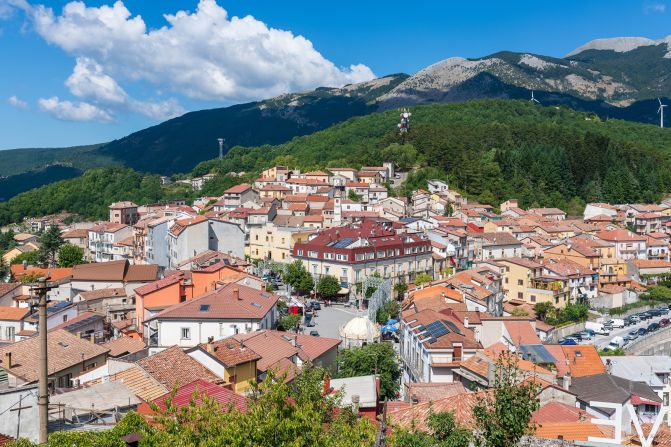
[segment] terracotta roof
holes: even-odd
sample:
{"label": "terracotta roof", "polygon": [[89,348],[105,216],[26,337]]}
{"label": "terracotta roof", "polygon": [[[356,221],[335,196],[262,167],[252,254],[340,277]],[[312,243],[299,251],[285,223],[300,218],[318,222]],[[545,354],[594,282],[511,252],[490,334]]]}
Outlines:
{"label": "terracotta roof", "polygon": [[155,280],[158,274],[158,265],[154,264],[138,265],[132,265],[126,260],[119,260],[100,263],[83,264],[75,266],[72,270],[73,280],[108,281],[124,281],[128,282],[147,281]]}
{"label": "terracotta roof", "polygon": [[156,264],[138,264],[134,265],[129,265],[125,276],[123,281],[130,282],[134,282],[151,281],[155,280],[158,276],[158,272],[159,266]]}
{"label": "terracotta roof", "polygon": [[38,276],[49,276],[52,281],[59,281],[73,274],[73,268],[40,268],[29,266],[24,270],[23,266],[20,264],[11,265],[12,276],[17,280],[25,275]]}
{"label": "terracotta roof", "polygon": [[631,261],[636,267],[641,268],[671,268],[671,262],[660,260],[651,260],[637,259]]}
{"label": "terracotta roof", "polygon": [[240,194],[245,192],[252,188],[252,186],[248,184],[243,183],[243,184],[236,185],[224,191],[224,194]]}
{"label": "terracotta roof", "polygon": [[[273,364],[284,358],[290,358],[297,354],[305,361],[309,360],[313,361],[335,348],[340,344],[340,340],[322,337],[318,337],[302,334],[296,334],[270,330],[264,330],[245,334],[239,334],[231,337],[238,341],[243,341],[245,346],[250,348],[262,357],[257,363],[257,369],[260,371],[265,371]],[[291,343],[294,338],[296,339],[296,347]]]}
{"label": "terracotta roof", "polygon": [[596,349],[593,345],[578,345],[574,346],[564,345],[545,345],[546,348],[557,361],[555,363],[557,370],[557,376],[562,377],[569,371],[573,378],[602,374],[606,372],[605,367]]}
{"label": "terracotta roof", "polygon": [[110,381],[121,382],[125,385],[138,397],[148,402],[159,397],[164,395],[169,390],[139,366],[133,365],[132,367],[116,374],[110,375]]}
{"label": "terracotta roof", "polygon": [[[7,321],[18,321],[22,320],[25,316],[29,314],[31,308],[27,307],[22,308],[9,306],[0,306],[0,320]],[[2,337],[1,333],[0,337]]]}
{"label": "terracotta roof", "polygon": [[108,207],[111,209],[119,209],[137,207],[137,206],[134,202],[130,201],[120,201],[122,202],[117,202],[113,203]]}
{"label": "terracotta roof", "polygon": [[129,227],[128,225],[117,223],[107,222],[102,223],[92,227],[88,230],[89,232],[104,233],[102,232],[109,233],[115,233],[121,230]]}
{"label": "terracotta roof", "polygon": [[[51,375],[108,352],[108,350],[85,339],[80,338],[64,330],[57,330],[49,333],[47,338],[48,358],[48,373]],[[38,381],[38,368],[39,338],[34,337],[0,347],[0,365],[10,373],[29,383]],[[12,353],[12,367],[8,369],[5,363],[5,353]]]}
{"label": "terracotta roof", "polygon": [[203,215],[196,216],[178,220],[175,221],[169,230],[170,234],[175,236],[179,236],[187,227],[198,224],[207,220],[208,218]]}
{"label": "terracotta roof", "polygon": [[[191,405],[192,400],[197,407],[202,401],[202,397],[206,396],[219,404],[222,410],[226,410],[232,405],[242,412],[246,411],[246,398],[230,390],[216,384],[202,380],[197,380],[180,387],[175,391],[174,395],[171,391],[153,401],[161,410],[166,410],[166,400],[170,399],[170,404],[178,409]],[[197,395],[194,401],[194,394]]]}
{"label": "terracotta roof", "polygon": [[114,339],[100,345],[110,350],[108,355],[111,357],[119,357],[123,355],[136,353],[145,349],[146,345],[144,341],[140,339],[124,336]]}
{"label": "terracotta roof", "polygon": [[149,374],[168,389],[172,389],[176,385],[181,384],[190,383],[196,380],[203,379],[211,382],[215,382],[221,380],[217,376],[183,351],[178,346],[173,346],[163,351],[140,360],[136,363],[141,367]]}
{"label": "terracotta roof", "polygon": [[90,291],[80,292],[80,297],[87,301],[94,300],[111,297],[126,297],[126,292],[124,288],[108,288],[106,289],[99,289]]}
{"label": "terracotta roof", "polygon": [[88,236],[88,230],[86,229],[74,229],[64,233],[61,235],[63,239],[74,238],[87,238]]}
{"label": "terracotta roof", "polygon": [[510,337],[510,341],[516,346],[530,344],[542,344],[541,340],[538,337],[534,329],[528,321],[505,321],[504,325]]}
{"label": "terracotta roof", "polygon": [[473,408],[478,400],[490,393],[490,391],[484,391],[474,393],[468,392],[428,402],[421,403],[407,408],[403,408],[388,414],[393,426],[400,427],[408,430],[413,429],[428,431],[428,418],[431,414],[441,412],[452,412],[457,422],[469,429],[475,428],[475,419],[473,413]]}
{"label": "terracotta roof", "polygon": [[553,439],[561,439],[565,441],[586,441],[591,437],[612,437],[612,429],[609,430],[608,427],[600,426],[593,424],[589,421],[581,421],[579,422],[561,422],[540,424],[536,427],[535,436],[540,438]]}
{"label": "terracotta roof", "polygon": [[261,356],[251,349],[245,346],[244,344],[232,339],[223,339],[212,343],[209,347],[207,343],[201,344],[200,347],[211,355],[215,357],[223,363],[227,367],[231,367],[261,359]]}
{"label": "terracotta roof", "polygon": [[0,446],[8,445],[14,442],[15,440],[15,438],[0,433]]}
{"label": "terracotta roof", "polygon": [[511,245],[521,245],[521,243],[515,236],[508,232],[484,232],[486,233],[481,233],[476,236],[474,236],[487,241],[486,244],[483,240],[483,245],[492,245],[496,246]]}
{"label": "terracotta roof", "polygon": [[607,230],[601,231],[596,233],[596,237],[603,240],[611,242],[643,241],[646,241],[645,237],[636,234],[630,231],[622,229],[617,229],[615,230]]}
{"label": "terracotta roof", "polygon": [[574,406],[568,405],[559,401],[550,401],[541,407],[532,414],[532,422],[540,424],[563,422],[576,422],[588,420],[592,417],[587,412]]}
{"label": "terracotta roof", "polygon": [[418,402],[427,402],[455,396],[466,392],[467,391],[461,382],[443,383],[420,383],[406,382],[405,385],[406,390],[405,395],[411,399],[416,398]]}
{"label": "terracotta roof", "polygon": [[0,282],[0,297],[1,297],[15,290],[21,286],[22,285],[18,282],[12,282],[8,283]]}

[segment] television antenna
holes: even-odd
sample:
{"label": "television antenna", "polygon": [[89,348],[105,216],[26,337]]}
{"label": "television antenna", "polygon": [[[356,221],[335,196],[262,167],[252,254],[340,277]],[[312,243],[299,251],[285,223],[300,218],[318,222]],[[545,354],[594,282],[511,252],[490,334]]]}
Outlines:
{"label": "television antenna", "polygon": [[407,133],[409,129],[410,123],[410,118],[411,114],[408,110],[407,108],[403,108],[401,109],[400,110],[400,121],[398,125],[397,125],[399,129],[399,133],[402,135]]}

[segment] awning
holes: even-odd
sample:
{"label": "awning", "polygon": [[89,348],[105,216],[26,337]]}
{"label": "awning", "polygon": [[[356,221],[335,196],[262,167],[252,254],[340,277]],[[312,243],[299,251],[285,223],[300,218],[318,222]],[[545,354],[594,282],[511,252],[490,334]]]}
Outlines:
{"label": "awning", "polygon": [[632,395],[631,399],[631,403],[634,405],[644,405],[661,406],[661,402],[659,402],[651,400],[634,395]]}
{"label": "awning", "polygon": [[339,292],[338,291],[338,295],[344,295],[349,294],[350,290],[347,288],[341,288]]}

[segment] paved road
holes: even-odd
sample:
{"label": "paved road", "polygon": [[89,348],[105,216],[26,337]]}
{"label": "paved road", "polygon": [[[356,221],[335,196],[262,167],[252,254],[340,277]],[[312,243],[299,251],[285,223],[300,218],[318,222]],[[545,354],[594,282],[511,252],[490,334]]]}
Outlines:
{"label": "paved road", "polygon": [[662,315],[639,323],[635,325],[627,326],[623,328],[614,328],[608,336],[604,335],[596,335],[594,339],[592,340],[582,342],[582,344],[594,344],[599,350],[607,346],[611,339],[617,336],[623,337],[633,330],[637,330],[640,328],[646,328],[654,322],[658,323],[663,318],[669,318],[669,315]]}
{"label": "paved road", "polygon": [[335,305],[327,307],[322,306],[321,310],[317,311],[317,317],[313,319],[315,326],[313,327],[305,328],[305,333],[308,333],[313,330],[318,331],[319,335],[323,337],[334,338],[339,339],[339,328],[357,315],[356,309],[346,308],[340,305]]}

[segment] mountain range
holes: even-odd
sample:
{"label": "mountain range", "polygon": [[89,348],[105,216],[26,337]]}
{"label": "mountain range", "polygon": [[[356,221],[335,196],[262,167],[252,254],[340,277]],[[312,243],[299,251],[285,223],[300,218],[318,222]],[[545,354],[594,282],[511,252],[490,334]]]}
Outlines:
{"label": "mountain range", "polygon": [[[561,58],[504,51],[486,57],[471,59],[453,57],[429,66],[413,75],[395,74],[340,88],[318,88],[312,91],[286,94],[266,100],[214,109],[191,112],[108,143],[80,148],[50,149],[47,159],[29,149],[0,151],[0,176],[23,174],[38,170],[47,174],[35,175],[33,184],[24,177],[20,183],[25,188],[39,186],[51,178],[48,171],[57,166],[68,166],[68,171],[58,170],[58,176],[74,175],[93,166],[124,165],[142,171],[168,175],[188,171],[201,161],[213,158],[218,154],[217,138],[225,137],[227,147],[278,144],[299,136],[309,134],[350,118],[404,106],[461,101],[482,98],[529,99],[531,94],[544,105],[566,106],[573,109],[593,112],[604,118],[617,118],[654,124],[659,122],[657,97],[665,101],[671,88],[671,36],[664,39],[628,38],[598,39],[585,44]],[[0,179],[0,197],[9,195],[1,192],[9,179]],[[21,151],[21,163],[15,163],[17,151]]]}

